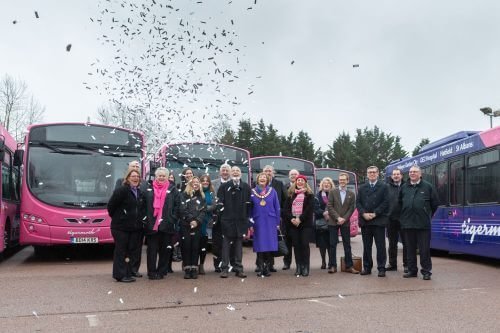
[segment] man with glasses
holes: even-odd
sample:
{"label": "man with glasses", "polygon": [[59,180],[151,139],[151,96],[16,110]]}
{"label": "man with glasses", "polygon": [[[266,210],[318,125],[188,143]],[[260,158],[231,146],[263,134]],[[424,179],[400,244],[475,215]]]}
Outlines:
{"label": "man with glasses", "polygon": [[359,215],[359,224],[361,228],[363,247],[363,269],[360,275],[370,275],[373,266],[372,251],[373,240],[375,240],[377,255],[377,261],[378,277],[386,277],[386,261],[385,228],[388,222],[389,200],[388,188],[386,184],[379,180],[379,169],[375,166],[371,166],[367,168],[367,174],[368,182],[359,187],[356,205]]}
{"label": "man with glasses", "polygon": [[420,258],[421,271],[424,280],[431,280],[431,275],[432,263],[430,253],[431,219],[438,207],[438,195],[433,185],[425,181],[421,177],[421,169],[416,164],[409,169],[409,181],[402,186],[399,196],[399,204],[401,208],[400,220],[407,248],[407,252],[408,272],[403,275],[404,278],[408,278],[417,277],[418,269],[416,259],[417,245],[419,250]]}

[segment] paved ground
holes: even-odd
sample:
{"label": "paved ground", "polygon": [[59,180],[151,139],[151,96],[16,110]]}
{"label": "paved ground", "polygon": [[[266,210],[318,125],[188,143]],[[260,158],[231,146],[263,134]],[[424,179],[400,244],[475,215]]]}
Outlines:
{"label": "paved ground", "polygon": [[[311,276],[307,278],[293,276],[293,271],[281,271],[268,278],[257,278],[253,272],[255,258],[250,247],[244,249],[244,262],[249,278],[243,279],[233,277],[222,279],[209,268],[207,274],[197,280],[183,280],[179,262],[173,266],[177,272],[160,281],[152,281],[142,278],[131,284],[116,283],[111,277],[111,251],[105,248],[85,254],[74,250],[57,251],[53,257],[44,259],[35,258],[32,247],[24,248],[0,263],[0,332],[25,332],[106,331],[113,329],[119,332],[157,331],[162,332],[263,332],[330,332],[334,331],[407,332],[433,331],[444,332],[466,331],[487,332],[498,332],[498,315],[500,308],[500,265],[498,261],[458,256],[433,257],[434,273],[431,281],[402,278],[402,272],[388,272],[386,277],[350,275],[346,273],[328,274],[320,268],[319,252],[311,244],[312,262]],[[361,237],[353,238],[353,254],[361,255]],[[281,269],[281,259],[276,266]],[[141,270],[145,273],[145,264]]]}

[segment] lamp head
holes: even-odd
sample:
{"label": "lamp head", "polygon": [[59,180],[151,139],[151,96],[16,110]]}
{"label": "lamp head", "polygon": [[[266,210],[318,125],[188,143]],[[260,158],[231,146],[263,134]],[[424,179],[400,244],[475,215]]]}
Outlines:
{"label": "lamp head", "polygon": [[492,113],[492,109],[489,107],[484,107],[479,109],[481,110],[479,111],[483,112],[484,115],[490,115]]}

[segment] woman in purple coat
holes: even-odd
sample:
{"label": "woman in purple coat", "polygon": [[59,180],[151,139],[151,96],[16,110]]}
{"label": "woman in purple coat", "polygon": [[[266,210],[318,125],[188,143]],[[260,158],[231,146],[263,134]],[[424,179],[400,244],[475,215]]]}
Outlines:
{"label": "woman in purple coat", "polygon": [[252,208],[251,216],[254,222],[253,227],[254,231],[253,238],[253,249],[257,254],[257,264],[260,269],[258,276],[270,276],[269,270],[272,253],[278,250],[278,246],[277,229],[280,223],[280,205],[276,191],[269,185],[270,179],[268,175],[264,173],[260,173],[257,177],[256,181],[256,185],[251,194]]}

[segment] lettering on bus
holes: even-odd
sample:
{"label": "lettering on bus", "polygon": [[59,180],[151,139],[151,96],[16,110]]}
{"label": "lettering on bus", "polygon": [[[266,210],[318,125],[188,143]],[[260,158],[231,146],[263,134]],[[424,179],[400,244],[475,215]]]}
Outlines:
{"label": "lettering on bus", "polygon": [[491,225],[485,224],[475,225],[471,224],[470,218],[463,222],[462,227],[462,235],[471,235],[470,244],[472,244],[476,235],[480,235],[500,237],[500,226],[496,225]]}
{"label": "lettering on bus", "polygon": [[99,227],[98,229],[94,229],[86,231],[76,231],[70,230],[66,233],[71,236],[80,235],[93,235],[100,232],[101,229]]}

